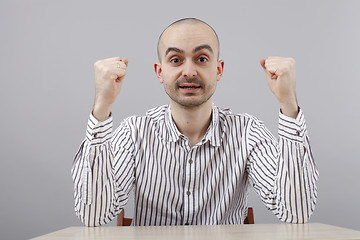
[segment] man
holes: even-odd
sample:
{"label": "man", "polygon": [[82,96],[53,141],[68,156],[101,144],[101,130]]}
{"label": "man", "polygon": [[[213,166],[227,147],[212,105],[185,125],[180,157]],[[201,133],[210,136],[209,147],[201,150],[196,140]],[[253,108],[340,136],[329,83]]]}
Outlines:
{"label": "man", "polygon": [[314,209],[317,193],[316,184],[318,173],[311,153],[303,114],[297,103],[295,88],[295,62],[292,58],[272,57],[259,61],[265,72],[269,87],[280,103],[279,126],[279,141],[275,139],[259,120],[252,116],[241,114],[233,114],[228,110],[219,109],[212,103],[212,96],[223,72],[224,61],[218,59],[219,51],[219,43],[215,31],[207,24],[199,20],[190,18],[177,21],[164,30],[159,39],[158,46],[159,61],[154,66],[156,75],[170,98],[170,104],[149,110],[144,117],[130,117],[124,120],[116,131],[112,133],[111,107],[120,91],[121,84],[125,76],[128,59],[115,57],[95,62],[95,76],[96,92],[94,108],[89,120],[85,139],[75,157],[72,172],[75,188],[75,212],[87,226],[95,226],[105,224],[115,217],[127,202],[130,191],[135,190],[135,212],[133,221],[135,225],[230,224],[241,224],[247,216],[247,195],[251,185],[267,207],[282,221],[297,223],[307,222]]}

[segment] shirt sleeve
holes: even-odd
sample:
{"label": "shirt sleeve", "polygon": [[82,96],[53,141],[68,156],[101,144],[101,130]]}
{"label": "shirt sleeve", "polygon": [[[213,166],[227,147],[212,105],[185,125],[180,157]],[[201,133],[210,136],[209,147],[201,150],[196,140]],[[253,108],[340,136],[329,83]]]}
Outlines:
{"label": "shirt sleeve", "polygon": [[89,118],[86,132],[86,136],[79,149],[75,157],[71,171],[74,185],[75,213],[86,226],[99,226],[107,223],[117,216],[123,206],[127,203],[129,194],[133,186],[134,166],[131,144],[130,129],[126,121],[122,122],[118,129],[113,134],[113,121],[112,117],[100,122],[97,121],[91,113]]}
{"label": "shirt sleeve", "polygon": [[280,113],[279,116],[279,138],[277,141],[259,120],[254,119],[250,125],[248,131],[249,156],[247,163],[247,170],[251,181],[255,191],[261,198],[269,210],[270,210],[281,220],[285,222],[296,223],[304,223],[308,221],[314,210],[316,204],[318,172],[311,149],[303,112],[301,108],[296,119],[291,118]]}

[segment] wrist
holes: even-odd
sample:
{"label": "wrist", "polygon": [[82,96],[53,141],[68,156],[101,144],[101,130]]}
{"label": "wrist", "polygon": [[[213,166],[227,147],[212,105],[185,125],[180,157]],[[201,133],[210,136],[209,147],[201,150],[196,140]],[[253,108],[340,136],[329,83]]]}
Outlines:
{"label": "wrist", "polygon": [[110,117],[112,106],[112,104],[108,104],[100,103],[95,102],[92,113],[95,118],[99,121],[102,121]]}
{"label": "wrist", "polygon": [[281,103],[280,105],[280,109],[281,113],[287,116],[291,117],[295,119],[297,116],[299,112],[299,107],[296,101],[292,103]]}

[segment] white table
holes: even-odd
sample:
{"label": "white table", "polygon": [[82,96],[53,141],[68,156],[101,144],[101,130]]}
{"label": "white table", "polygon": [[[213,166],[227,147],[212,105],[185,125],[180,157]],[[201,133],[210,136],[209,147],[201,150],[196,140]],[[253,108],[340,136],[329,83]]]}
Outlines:
{"label": "white table", "polygon": [[234,225],[197,226],[175,226],[127,227],[71,227],[45,235],[33,239],[40,240],[44,239],[49,240],[64,240],[71,239],[82,240],[105,239],[131,239],[168,240],[187,239],[206,240],[219,239],[223,240],[240,239],[245,240],[249,239],[254,240],[274,239],[278,240],[307,239],[360,239],[360,231],[337,227],[325,224],[317,223],[310,223],[306,224],[256,224]]}

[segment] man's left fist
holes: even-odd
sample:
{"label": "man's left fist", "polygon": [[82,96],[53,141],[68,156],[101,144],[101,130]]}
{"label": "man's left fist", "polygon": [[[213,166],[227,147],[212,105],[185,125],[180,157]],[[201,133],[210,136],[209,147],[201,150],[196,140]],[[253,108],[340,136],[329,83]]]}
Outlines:
{"label": "man's left fist", "polygon": [[266,78],[270,89],[279,101],[282,112],[286,115],[293,117],[297,115],[298,107],[296,96],[296,64],[294,58],[274,57],[268,57],[270,58],[260,60],[261,65],[265,71]]}

